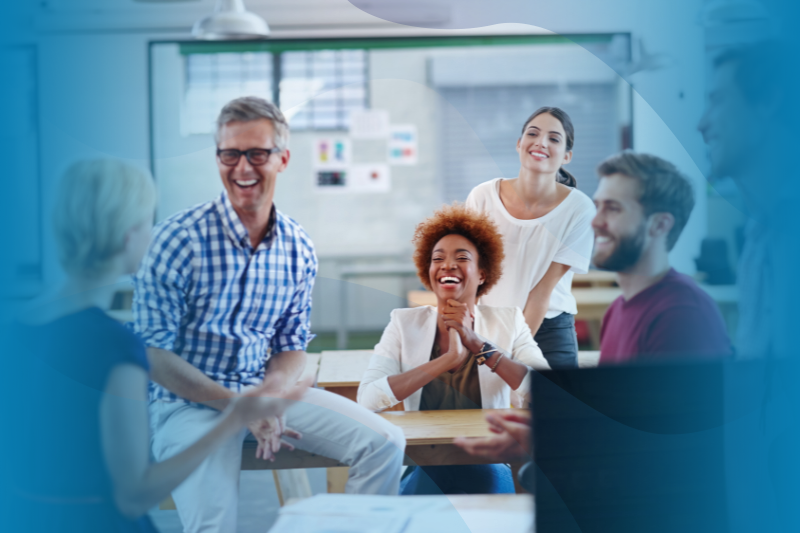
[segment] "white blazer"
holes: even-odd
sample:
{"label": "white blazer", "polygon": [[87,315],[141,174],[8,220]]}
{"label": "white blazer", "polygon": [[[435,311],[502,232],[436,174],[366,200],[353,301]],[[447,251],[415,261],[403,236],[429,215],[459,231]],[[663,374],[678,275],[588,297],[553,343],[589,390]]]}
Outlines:
{"label": "white blazer", "polygon": [[[359,386],[357,397],[358,403],[373,411],[389,408],[399,403],[388,383],[388,377],[408,371],[429,361],[437,328],[437,309],[429,306],[392,310],[390,324],[386,327]],[[477,305],[475,309],[474,330],[478,336],[503,351],[506,356],[533,369],[542,370],[550,368],[540,349],[533,338],[520,309],[515,307],[494,307]],[[508,408],[511,404],[511,387],[486,365],[480,365],[478,369],[482,408]],[[405,411],[419,411],[422,392],[420,388],[404,400]],[[523,398],[529,398],[530,376],[526,375],[516,392]]]}

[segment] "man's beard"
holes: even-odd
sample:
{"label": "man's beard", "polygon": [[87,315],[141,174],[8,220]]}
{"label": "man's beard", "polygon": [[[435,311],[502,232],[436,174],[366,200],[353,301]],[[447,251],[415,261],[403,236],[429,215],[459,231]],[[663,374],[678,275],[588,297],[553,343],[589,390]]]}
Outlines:
{"label": "man's beard", "polygon": [[641,223],[634,234],[626,235],[618,239],[618,244],[608,257],[603,260],[598,261],[596,257],[592,259],[596,268],[614,272],[621,272],[625,271],[636,264],[640,258],[643,251],[646,231],[646,223]]}

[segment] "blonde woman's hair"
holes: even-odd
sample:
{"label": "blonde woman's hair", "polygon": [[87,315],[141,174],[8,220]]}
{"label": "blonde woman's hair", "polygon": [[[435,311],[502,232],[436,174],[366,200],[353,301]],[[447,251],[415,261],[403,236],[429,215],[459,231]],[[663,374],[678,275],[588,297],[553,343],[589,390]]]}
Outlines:
{"label": "blonde woman's hair", "polygon": [[102,275],[107,272],[113,260],[124,249],[126,233],[153,215],[156,201],[156,192],[153,180],[149,173],[123,161],[112,159],[97,159],[77,162],[69,167],[61,181],[55,203],[52,220],[60,264],[68,274],[82,277]]}

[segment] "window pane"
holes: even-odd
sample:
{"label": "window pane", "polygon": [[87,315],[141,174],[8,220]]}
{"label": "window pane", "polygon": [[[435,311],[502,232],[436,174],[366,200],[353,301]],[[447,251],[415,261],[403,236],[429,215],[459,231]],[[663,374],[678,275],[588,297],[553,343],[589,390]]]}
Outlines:
{"label": "window pane", "polygon": [[191,54],[185,57],[185,90],[181,116],[181,135],[213,133],[217,116],[224,105],[233,99],[243,96],[258,96],[269,101],[273,101],[272,75],[272,54],[264,52],[249,52],[243,53]]}
{"label": "window pane", "polygon": [[366,108],[367,89],[366,68],[367,55],[365,50],[322,50],[318,51],[286,52],[281,54],[280,104],[293,130],[314,129],[347,129],[349,113],[353,110]]}

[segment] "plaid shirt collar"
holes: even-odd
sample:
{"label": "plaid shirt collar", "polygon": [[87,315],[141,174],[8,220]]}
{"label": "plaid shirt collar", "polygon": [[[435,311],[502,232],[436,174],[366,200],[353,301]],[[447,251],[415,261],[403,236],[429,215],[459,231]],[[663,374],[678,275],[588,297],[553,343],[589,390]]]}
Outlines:
{"label": "plaid shirt collar", "polygon": [[[244,250],[250,249],[250,242],[249,233],[242,223],[238,215],[233,207],[227,192],[223,191],[218,199],[215,201],[217,210],[224,222],[223,227],[226,234],[237,247]],[[276,226],[277,212],[273,201],[271,209],[267,233],[258,248],[264,247],[268,249],[274,240],[277,230]]]}

